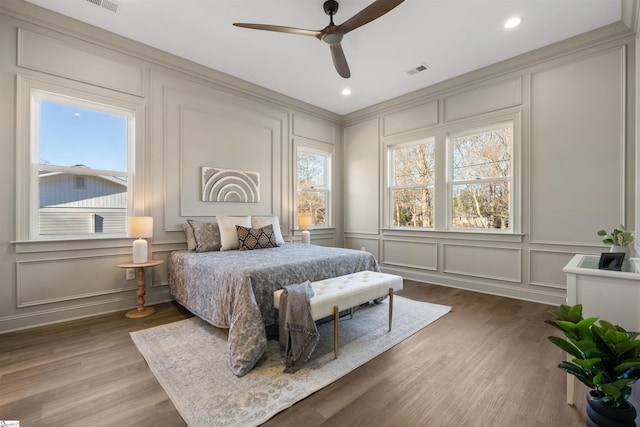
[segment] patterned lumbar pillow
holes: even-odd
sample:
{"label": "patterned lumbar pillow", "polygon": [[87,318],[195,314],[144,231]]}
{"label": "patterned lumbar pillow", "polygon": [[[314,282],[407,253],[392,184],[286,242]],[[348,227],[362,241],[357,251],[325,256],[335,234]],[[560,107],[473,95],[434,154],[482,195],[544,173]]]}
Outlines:
{"label": "patterned lumbar pillow", "polygon": [[195,243],[195,252],[219,251],[221,248],[221,239],[219,227],[217,223],[205,223],[192,220],[188,220],[189,225],[192,227]]}
{"label": "patterned lumbar pillow", "polygon": [[269,225],[262,228],[254,229],[256,228],[249,228],[237,225],[236,227],[240,245],[239,250],[248,250],[268,248],[277,247],[278,245],[276,241],[275,234],[273,230],[273,226]]}

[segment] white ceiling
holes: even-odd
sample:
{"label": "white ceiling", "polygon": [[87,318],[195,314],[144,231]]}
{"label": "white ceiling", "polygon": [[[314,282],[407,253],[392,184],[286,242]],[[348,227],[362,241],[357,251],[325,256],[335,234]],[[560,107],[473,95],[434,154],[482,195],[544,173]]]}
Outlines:
{"label": "white ceiling", "polygon": [[[619,21],[621,17],[621,0],[406,0],[386,15],[345,35],[342,44],[352,75],[350,79],[342,79],[334,69],[328,45],[312,37],[246,29],[232,26],[233,22],[261,23],[319,30],[329,24],[329,17],[322,11],[323,0],[110,0],[119,6],[117,14],[92,3],[105,0],[25,0],[32,3],[129,38],[333,112],[343,115],[564,39]],[[342,0],[334,21],[338,25],[368,5],[373,0]],[[503,23],[511,16],[522,16],[522,24],[514,29],[504,30]],[[406,71],[425,63],[429,70],[412,75]],[[351,88],[351,96],[342,96],[343,88]]]}

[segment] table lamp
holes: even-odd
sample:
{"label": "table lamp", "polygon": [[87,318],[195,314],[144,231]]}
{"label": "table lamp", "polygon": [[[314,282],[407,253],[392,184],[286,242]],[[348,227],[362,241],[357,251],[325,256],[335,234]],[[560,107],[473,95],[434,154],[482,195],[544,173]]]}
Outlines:
{"label": "table lamp", "polygon": [[298,225],[299,229],[303,230],[301,234],[301,239],[302,243],[306,244],[310,244],[310,231],[309,231],[312,227],[313,223],[312,222],[312,216],[298,216]]}
{"label": "table lamp", "polygon": [[145,239],[153,236],[153,217],[128,217],[128,237],[136,238],[133,243],[133,263],[144,263],[148,262],[148,245]]}

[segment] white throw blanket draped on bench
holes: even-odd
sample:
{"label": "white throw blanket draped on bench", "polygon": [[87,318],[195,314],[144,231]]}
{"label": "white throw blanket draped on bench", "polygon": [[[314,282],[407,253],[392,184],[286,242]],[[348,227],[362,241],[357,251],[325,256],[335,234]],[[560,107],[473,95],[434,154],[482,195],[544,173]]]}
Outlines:
{"label": "white throw blanket draped on bench", "polygon": [[279,336],[280,344],[285,347],[285,373],[294,373],[307,361],[314,350],[319,340],[319,334],[315,323],[311,315],[309,301],[314,295],[310,280],[303,283],[285,286],[279,301]]}

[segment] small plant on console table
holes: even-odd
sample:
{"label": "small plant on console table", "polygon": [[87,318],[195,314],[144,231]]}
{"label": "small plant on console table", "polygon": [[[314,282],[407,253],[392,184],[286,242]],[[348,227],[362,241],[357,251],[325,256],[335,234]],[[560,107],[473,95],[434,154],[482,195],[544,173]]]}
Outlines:
{"label": "small plant on console table", "polygon": [[603,240],[603,244],[607,245],[624,246],[630,245],[634,240],[634,234],[632,231],[626,230],[624,226],[620,225],[619,227],[614,228],[612,232],[608,233],[605,229],[597,231],[598,236],[605,237]]}
{"label": "small plant on console table", "polygon": [[544,322],[562,331],[566,339],[555,336],[547,337],[551,342],[573,357],[573,359],[561,362],[558,367],[578,379],[589,388],[587,411],[587,426],[602,426],[597,420],[608,417],[615,417],[622,422],[609,425],[635,426],[636,410],[628,400],[632,391],[631,385],[640,378],[640,343],[637,332],[629,332],[619,326],[596,317],[582,318],[582,304],[573,306],[561,305],[559,312],[552,312],[555,318]]}

